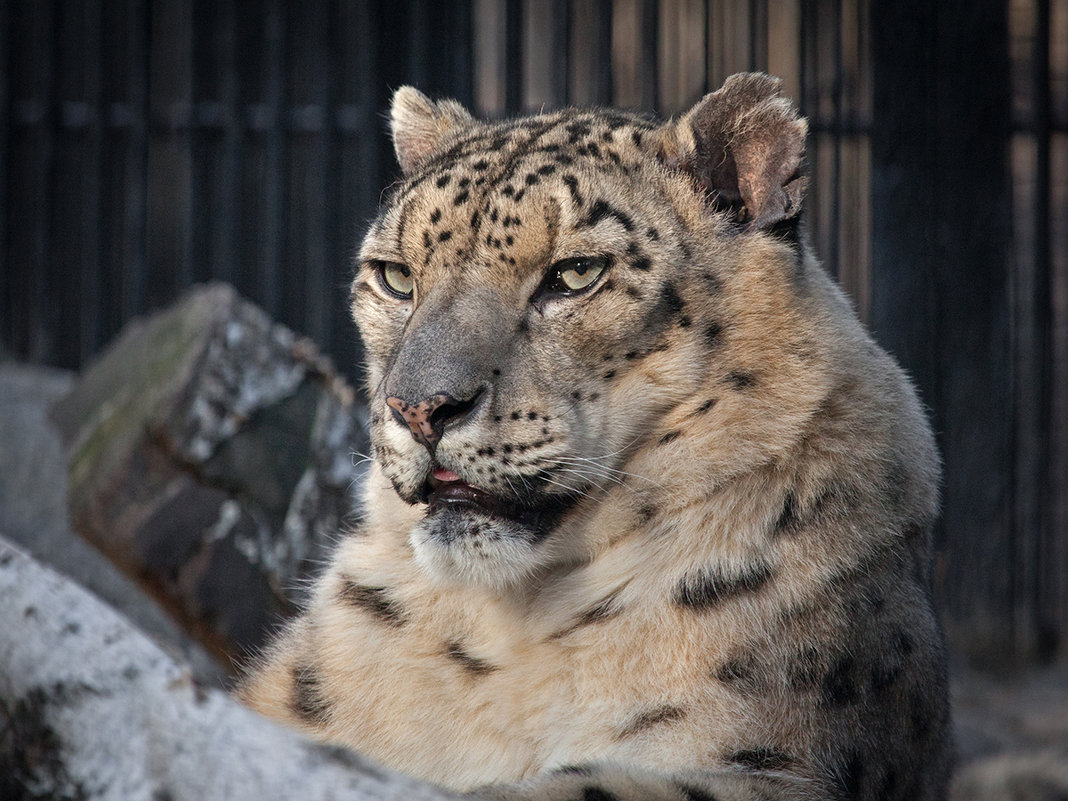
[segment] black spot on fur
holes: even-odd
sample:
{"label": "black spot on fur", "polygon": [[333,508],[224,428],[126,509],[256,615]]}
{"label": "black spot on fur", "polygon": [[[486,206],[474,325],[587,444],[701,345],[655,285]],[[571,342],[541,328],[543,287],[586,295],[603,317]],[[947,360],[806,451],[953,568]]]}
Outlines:
{"label": "black spot on fur", "polygon": [[758,590],[773,577],[772,571],[764,562],[757,562],[739,575],[725,575],[716,568],[706,568],[683,577],[675,590],[674,603],[698,611],[709,609],[730,598]]}
{"label": "black spot on fur", "polygon": [[594,771],[589,765],[565,765],[552,770],[550,775],[565,775],[588,776],[592,775]]}
{"label": "black spot on fur", "polygon": [[446,651],[447,657],[458,663],[468,674],[479,677],[485,676],[494,671],[498,668],[486,661],[468,653],[459,642],[453,641],[447,644]]}
{"label": "black spot on fur", "polygon": [[448,174],[443,174],[434,182],[438,188],[444,188],[449,182],[451,180],[451,176]]}
{"label": "black spot on fur", "polygon": [[553,164],[546,164],[537,169],[537,173],[542,176],[545,176],[553,174],[557,167]]}
{"label": "black spot on fur", "polygon": [[618,801],[618,797],[614,794],[602,788],[593,786],[589,786],[582,789],[582,801]]}
{"label": "black spot on fur", "polygon": [[525,182],[527,186],[530,186],[538,184],[540,179],[538,175],[534,173],[528,173],[525,178]]}
{"label": "black spot on fur", "polygon": [[717,680],[736,689],[750,687],[756,684],[756,670],[751,657],[736,657],[728,660],[717,667],[712,674]]}
{"label": "black spot on fur", "polygon": [[651,268],[651,262],[649,258],[643,255],[637,258],[630,263],[630,266],[640,271],[648,272]]}
{"label": "black spot on fur", "polygon": [[789,675],[791,686],[798,691],[804,691],[814,688],[820,681],[823,669],[820,652],[815,647],[807,647],[796,654],[789,667]]}
{"label": "black spot on fur", "polygon": [[347,577],[343,582],[339,595],[340,599],[349,604],[369,613],[383,624],[395,627],[403,625],[406,621],[406,616],[398,603],[389,597],[386,588],[362,585]]}
{"label": "black spot on fur", "polygon": [[574,121],[567,124],[565,127],[569,135],[569,143],[574,143],[587,136],[591,133],[591,126],[587,123],[578,121]]}
{"label": "black spot on fur", "polygon": [[712,321],[707,325],[703,334],[705,342],[711,349],[719,346],[721,342],[722,327],[718,322]]}
{"label": "black spot on fur", "polygon": [[797,501],[796,496],[792,490],[788,490],[785,494],[782,509],[778,518],[775,524],[775,533],[781,535],[794,534],[802,527],[798,516]]}
{"label": "black spot on fur", "polygon": [[702,414],[706,413],[716,404],[717,400],[716,398],[710,398],[701,404],[696,411],[696,413]]}
{"label": "black spot on fur", "polygon": [[618,732],[617,739],[622,740],[641,733],[658,725],[678,720],[685,716],[685,711],[677,706],[666,704],[636,715]]}
{"label": "black spot on fur", "polygon": [[614,595],[610,595],[585,611],[569,626],[551,635],[550,639],[559,639],[569,635],[581,628],[607,620],[619,614],[621,611],[616,604]]}
{"label": "black spot on fur", "polygon": [[602,199],[598,199],[593,205],[578,225],[579,228],[592,227],[601,221],[609,217],[614,217],[623,227],[627,231],[632,231],[634,227],[632,219],[625,213],[615,208]]}
{"label": "black spot on fur", "polygon": [[310,667],[295,667],[292,674],[293,682],[293,695],[291,701],[294,712],[304,721],[312,724],[321,723],[329,710],[329,704],[323,693],[320,679],[316,671]]}
{"label": "black spot on fur", "polygon": [[480,159],[471,165],[472,169],[478,171],[482,171],[486,169],[489,165],[488,161],[484,159]]}
{"label": "black spot on fur", "polygon": [[430,220],[432,224],[436,224],[441,218],[442,214],[441,210],[439,208],[435,208],[430,216]]}
{"label": "black spot on fur", "polygon": [[439,242],[445,242],[452,238],[452,231],[445,230],[440,233],[438,238]]}
{"label": "black spot on fur", "polygon": [[615,370],[611,370],[606,372],[603,376],[603,380],[608,380],[614,377],[616,373]]}
{"label": "black spot on fur", "polygon": [[578,189],[578,181],[575,175],[570,174],[566,174],[561,177],[568,188],[571,195],[572,199],[576,206],[582,206],[584,201],[582,196]]}
{"label": "black spot on fur", "polygon": [[678,438],[681,434],[681,431],[677,430],[673,430],[665,434],[660,438],[659,443],[662,444],[667,444],[672,442]]}
{"label": "black spot on fur", "polygon": [[672,283],[669,282],[662,285],[660,289],[660,304],[668,309],[669,314],[673,316],[679,314],[685,305],[676,288]]}
{"label": "black spot on fur", "polygon": [[692,324],[692,319],[687,315],[683,315],[679,318],[678,325],[683,328],[689,328]]}
{"label": "black spot on fur", "polygon": [[839,707],[855,703],[858,699],[858,694],[854,676],[855,661],[851,656],[844,655],[839,657],[822,679],[822,695],[823,703],[829,707]]}
{"label": "black spot on fur", "polygon": [[742,391],[749,388],[755,384],[755,377],[752,372],[739,370],[735,370],[728,374],[727,379],[735,391]]}
{"label": "black spot on fur", "polygon": [[895,685],[901,674],[902,670],[902,664],[886,661],[878,661],[870,667],[870,687],[877,696],[883,696]]}
{"label": "black spot on fur", "polygon": [[458,206],[465,202],[469,196],[469,190],[465,189],[453,198],[453,205]]}
{"label": "black spot on fur", "polygon": [[782,770],[790,766],[794,761],[790,755],[779,749],[772,747],[763,747],[759,748],[740,750],[733,753],[728,757],[728,761],[742,766],[748,769],[767,771]]}

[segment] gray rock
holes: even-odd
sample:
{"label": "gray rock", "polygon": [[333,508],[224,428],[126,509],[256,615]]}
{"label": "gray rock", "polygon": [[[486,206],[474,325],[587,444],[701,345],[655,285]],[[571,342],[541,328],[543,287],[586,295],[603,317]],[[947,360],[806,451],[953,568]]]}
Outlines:
{"label": "gray rock", "polygon": [[0,538],[0,617],[8,623],[0,627],[0,798],[93,801],[169,801],[319,799],[441,801],[455,796],[387,770],[353,754],[315,744],[250,712],[218,690],[199,686],[188,671],[101,601]]}
{"label": "gray rock", "polygon": [[310,343],[277,324],[227,285],[197,287],[170,309],[131,323],[52,409],[67,446],[72,526],[132,576],[194,636],[223,660],[238,659],[263,644],[270,629],[300,603],[299,591],[342,529],[356,518],[358,481],[353,455],[366,450],[365,410],[326,358]]}
{"label": "gray rock", "polygon": [[48,416],[48,407],[68,393],[77,379],[74,373],[44,367],[0,362],[0,465],[0,529],[36,558],[56,568],[116,608],[175,655],[189,663],[200,682],[221,684],[228,672],[200,646],[184,634],[174,621],[103,555],[72,531],[68,522],[66,457],[57,429]]}

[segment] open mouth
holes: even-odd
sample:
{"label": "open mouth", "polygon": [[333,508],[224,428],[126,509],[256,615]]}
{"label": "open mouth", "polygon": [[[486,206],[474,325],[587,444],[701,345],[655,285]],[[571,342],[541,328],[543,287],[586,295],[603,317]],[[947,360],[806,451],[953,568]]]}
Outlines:
{"label": "open mouth", "polygon": [[516,504],[467,483],[458,474],[437,465],[428,478],[424,492],[431,511],[450,509],[456,511],[467,509],[487,515],[523,522],[531,522],[540,515],[536,510]]}

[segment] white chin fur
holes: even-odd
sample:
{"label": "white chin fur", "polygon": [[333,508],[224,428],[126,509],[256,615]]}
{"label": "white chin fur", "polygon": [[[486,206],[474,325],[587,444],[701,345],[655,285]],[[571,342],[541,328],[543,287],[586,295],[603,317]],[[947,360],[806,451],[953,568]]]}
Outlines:
{"label": "white chin fur", "polygon": [[[533,543],[506,521],[489,518],[475,517],[461,533],[455,524],[459,518],[455,518],[452,527],[440,514],[426,516],[411,531],[409,538],[416,561],[434,579],[442,583],[471,585],[501,590],[523,583],[547,565],[550,550],[544,542]],[[448,527],[447,536],[442,530]]]}

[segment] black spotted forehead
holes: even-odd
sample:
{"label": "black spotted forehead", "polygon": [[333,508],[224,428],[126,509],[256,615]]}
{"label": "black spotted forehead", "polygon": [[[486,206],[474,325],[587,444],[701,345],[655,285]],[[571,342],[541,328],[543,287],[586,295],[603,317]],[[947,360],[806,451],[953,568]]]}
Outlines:
{"label": "black spotted forehead", "polygon": [[612,110],[572,110],[476,126],[439,154],[432,157],[418,174],[396,186],[386,201],[385,208],[401,203],[416,190],[430,183],[440,190],[454,189],[453,204],[462,205],[473,192],[495,190],[520,201],[528,187],[580,160],[588,167],[627,170],[646,153],[643,147],[647,135],[658,127],[658,123],[646,116]]}

